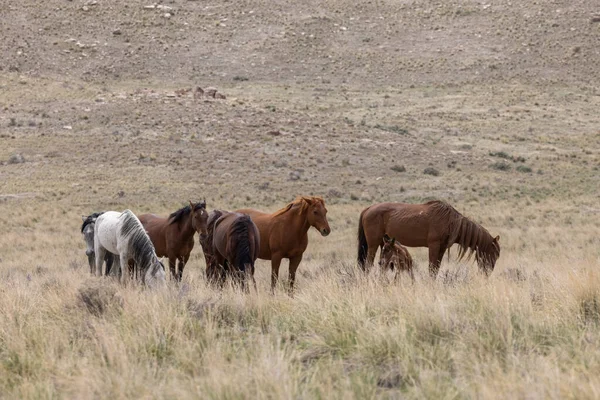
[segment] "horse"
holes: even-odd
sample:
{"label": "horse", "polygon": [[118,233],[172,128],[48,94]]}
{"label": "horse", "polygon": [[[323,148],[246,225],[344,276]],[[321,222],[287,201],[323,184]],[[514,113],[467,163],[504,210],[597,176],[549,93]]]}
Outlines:
{"label": "horse", "polygon": [[205,255],[207,259],[207,276],[210,282],[223,284],[228,272],[235,282],[239,284],[243,290],[247,290],[245,281],[251,279],[256,291],[256,283],[254,279],[255,264],[260,246],[260,237],[259,230],[248,215],[234,212],[215,210],[211,215],[209,221],[209,234],[205,241]]}
{"label": "horse", "polygon": [[[201,238],[207,234],[207,224],[208,214],[206,210],[206,200],[196,203],[189,201],[188,205],[172,213],[166,218],[151,214],[147,214],[139,215],[138,218],[146,230],[155,248],[156,253],[160,257],[168,257],[171,274],[176,281],[181,281],[184,268],[189,258],[194,245],[194,235],[197,231]],[[178,270],[176,270],[176,264],[178,261]]]}
{"label": "horse", "polygon": [[157,256],[151,241],[139,220],[130,210],[126,210],[121,213],[113,211],[108,211],[97,217],[95,224],[94,241],[96,268],[96,275],[101,276],[104,257],[107,251],[119,256],[121,268],[121,280],[124,284],[134,274],[141,277],[142,282],[150,287],[160,284],[164,284],[166,280],[164,266]]}
{"label": "horse", "polygon": [[[100,212],[98,213],[94,213],[87,216],[82,216],[82,221],[81,232],[86,243],[86,257],[87,255],[90,269],[90,274],[94,274],[95,266],[94,236],[94,230],[96,218],[104,213]],[[112,253],[106,252],[104,260],[106,264],[106,275],[110,274],[114,260],[115,260]]]}
{"label": "horse", "polygon": [[283,258],[289,258],[289,273],[290,293],[293,293],[296,272],[308,243],[308,237],[307,233],[311,226],[315,228],[325,237],[332,233],[326,216],[327,212],[324,200],[319,197],[309,197],[301,196],[281,209],[271,214],[266,213],[252,209],[241,209],[236,211],[249,215],[258,228],[261,240],[258,258],[271,261],[271,291],[274,293],[278,278],[280,265]]}
{"label": "horse", "polygon": [[199,241],[203,250],[206,264],[206,275],[207,281],[211,284],[216,285],[222,288],[225,282],[226,276],[226,272],[230,268],[225,259],[224,265],[220,265],[216,262],[216,258],[214,254],[213,241],[215,222],[222,216],[223,212],[219,210],[213,210],[209,215],[207,223],[207,235],[199,237]]}
{"label": "horse", "polygon": [[385,234],[383,238],[383,245],[381,248],[380,259],[379,263],[381,271],[386,271],[387,269],[396,271],[395,275],[395,279],[398,279],[401,271],[408,271],[412,281],[414,282],[413,261],[408,250],[393,238],[392,238]]}
{"label": "horse", "polygon": [[454,243],[459,245],[458,261],[467,256],[467,261],[474,254],[481,272],[488,276],[493,270],[500,253],[499,236],[493,237],[486,229],[461,214],[454,208],[446,202],[436,200],[421,204],[389,203],[375,204],[363,210],[360,215],[358,230],[358,264],[365,272],[373,263],[377,248],[383,244],[383,238],[386,233],[407,247],[429,247],[429,272],[431,277],[436,278],[444,254]]}

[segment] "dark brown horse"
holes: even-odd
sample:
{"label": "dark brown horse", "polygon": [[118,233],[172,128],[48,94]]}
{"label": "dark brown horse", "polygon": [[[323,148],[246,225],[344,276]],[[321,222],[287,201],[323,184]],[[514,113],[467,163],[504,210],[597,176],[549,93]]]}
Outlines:
{"label": "dark brown horse", "polygon": [[386,233],[407,247],[429,247],[429,271],[432,278],[437,275],[444,253],[454,244],[458,244],[460,248],[458,256],[459,261],[466,255],[468,260],[474,253],[480,270],[487,275],[491,273],[500,254],[499,236],[493,238],[486,229],[461,214],[447,203],[440,201],[431,201],[424,204],[388,203],[375,204],[363,210],[360,216],[358,232],[358,263],[366,271],[373,263],[377,249],[383,245],[383,238]]}
{"label": "dark brown horse", "polygon": [[227,274],[245,290],[247,280],[251,280],[256,290],[256,283],[254,279],[255,263],[260,245],[260,235],[258,229],[249,216],[239,213],[216,210],[210,215],[208,234],[201,242],[203,246],[207,263],[207,278],[212,283],[224,284]]}
{"label": "dark brown horse", "polygon": [[[181,281],[184,268],[189,258],[191,252],[194,246],[194,235],[197,231],[201,238],[207,234],[207,224],[208,214],[206,210],[206,202],[193,203],[190,201],[188,205],[171,214],[166,218],[157,216],[153,214],[145,214],[138,216],[140,221],[146,230],[155,248],[156,253],[160,257],[168,256],[170,270],[172,275],[177,281]],[[178,260],[178,272],[176,269],[176,264]]]}
{"label": "dark brown horse", "polygon": [[394,239],[385,234],[383,240],[383,245],[381,248],[380,260],[379,264],[382,271],[386,271],[388,269],[395,270],[395,279],[398,279],[401,272],[404,271],[408,271],[413,282],[414,282],[413,261],[411,256],[407,249]]}
{"label": "dark brown horse", "polygon": [[261,238],[259,259],[271,260],[272,269],[271,280],[271,287],[274,292],[278,277],[280,264],[283,258],[289,258],[289,273],[290,291],[293,291],[296,272],[308,243],[308,231],[311,226],[316,228],[323,236],[329,235],[331,231],[326,217],[327,211],[324,200],[319,197],[300,197],[283,208],[271,214],[251,209],[236,210],[249,215],[259,229]]}

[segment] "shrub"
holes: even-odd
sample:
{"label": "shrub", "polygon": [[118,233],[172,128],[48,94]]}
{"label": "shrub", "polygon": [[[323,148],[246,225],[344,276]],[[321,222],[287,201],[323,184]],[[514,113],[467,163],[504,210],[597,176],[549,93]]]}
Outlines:
{"label": "shrub", "polygon": [[491,168],[496,170],[503,171],[508,171],[511,169],[511,165],[503,161],[499,161],[501,162],[496,162],[490,165]]}
{"label": "shrub", "polygon": [[516,169],[518,172],[527,173],[532,173],[532,168],[529,167],[524,165],[520,165],[516,167]]}
{"label": "shrub", "polygon": [[435,176],[439,176],[440,174],[440,172],[436,169],[432,167],[428,167],[424,169],[423,173],[427,175]]}

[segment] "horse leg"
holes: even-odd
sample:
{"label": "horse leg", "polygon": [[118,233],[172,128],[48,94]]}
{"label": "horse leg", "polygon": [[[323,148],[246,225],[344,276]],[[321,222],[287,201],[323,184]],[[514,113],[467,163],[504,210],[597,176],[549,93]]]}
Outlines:
{"label": "horse leg", "polygon": [[179,259],[178,268],[178,281],[181,282],[182,280],[183,271],[186,264],[189,259],[189,254],[186,256],[184,256]]}
{"label": "horse leg", "polygon": [[96,275],[98,276],[102,276],[102,268],[104,261],[105,255],[107,251],[107,250],[100,246],[99,245],[95,252],[95,256],[96,260],[95,259],[96,269]]}
{"label": "horse leg", "polygon": [[172,278],[176,280],[177,278],[176,265],[177,259],[174,257],[169,256],[169,266]]}
{"label": "horse leg", "polygon": [[119,260],[121,268],[121,283],[126,286],[128,279],[129,281],[130,274],[130,270],[128,261],[127,256],[123,253],[121,253],[119,257],[120,257]]}
{"label": "horse leg", "polygon": [[278,255],[272,255],[271,262],[272,267],[271,280],[271,291],[273,295],[275,291],[275,287],[277,283],[280,265],[281,263],[282,257]]}
{"label": "horse leg", "polygon": [[435,279],[440,268],[441,258],[439,257],[440,253],[440,242],[433,242],[429,244],[429,273],[432,278]]}
{"label": "horse leg", "polygon": [[293,297],[295,278],[297,269],[302,259],[302,253],[301,255],[290,259],[289,264],[289,294],[292,298]]}
{"label": "horse leg", "polygon": [[95,253],[93,252],[90,254],[88,254],[88,261],[90,270],[90,274],[93,275],[95,270]]}
{"label": "horse leg", "polygon": [[110,270],[111,272],[113,262],[113,258],[112,254],[107,251],[105,257],[106,270],[105,275],[108,276],[110,275]]}

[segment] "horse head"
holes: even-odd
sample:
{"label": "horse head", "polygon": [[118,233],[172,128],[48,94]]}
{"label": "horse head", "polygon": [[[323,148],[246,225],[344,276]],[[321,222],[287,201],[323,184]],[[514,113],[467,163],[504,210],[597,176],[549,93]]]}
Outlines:
{"label": "horse head", "polygon": [[320,198],[314,197],[302,197],[302,200],[308,205],[307,210],[307,218],[310,225],[314,227],[320,232],[322,236],[327,236],[331,233],[331,229],[326,216],[327,212],[324,201]]}
{"label": "horse head", "polygon": [[392,238],[386,234],[385,234],[383,239],[384,241],[381,251],[379,264],[381,269],[383,270],[387,269],[394,270],[395,266],[399,268],[398,261],[398,256],[396,252],[395,242],[395,238]]}
{"label": "horse head", "polygon": [[206,200],[201,201],[203,202],[193,203],[189,201],[191,209],[192,215],[192,226],[199,234],[200,240],[203,240],[208,235],[207,229],[208,213],[206,210]]}
{"label": "horse head", "polygon": [[486,246],[476,251],[476,259],[481,271],[483,271],[486,276],[489,276],[493,271],[495,267],[496,262],[500,255],[500,243],[499,245],[500,236],[498,235]]}
{"label": "horse head", "polygon": [[145,281],[146,285],[150,288],[155,288],[163,286],[166,284],[166,276],[165,269],[164,265],[160,259],[156,258],[154,262],[153,261],[148,271]]}

